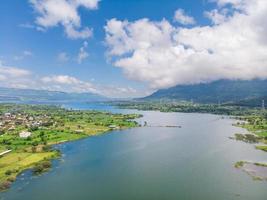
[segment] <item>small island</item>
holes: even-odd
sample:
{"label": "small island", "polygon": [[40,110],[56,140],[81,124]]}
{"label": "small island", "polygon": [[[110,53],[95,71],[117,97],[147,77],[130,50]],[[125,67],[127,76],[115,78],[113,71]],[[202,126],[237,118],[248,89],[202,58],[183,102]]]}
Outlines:
{"label": "small island", "polygon": [[51,166],[51,159],[58,158],[60,153],[52,148],[52,145],[88,137],[91,136],[95,136],[114,130],[123,129],[140,126],[133,119],[137,118],[142,116],[135,114],[112,114],[107,112],[71,110],[62,108],[58,106],[36,105],[8,104],[0,104],[0,191],[6,190],[21,172],[32,167],[34,174],[39,174],[48,170]]}

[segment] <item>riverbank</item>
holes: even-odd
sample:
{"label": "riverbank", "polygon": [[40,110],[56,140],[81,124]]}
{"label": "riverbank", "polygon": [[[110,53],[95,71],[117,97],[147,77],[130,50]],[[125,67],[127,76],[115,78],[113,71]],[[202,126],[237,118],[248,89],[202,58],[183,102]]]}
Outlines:
{"label": "riverbank", "polygon": [[122,102],[111,102],[110,104],[118,107],[124,109],[134,109],[146,111],[153,110],[163,112],[172,112],[195,113],[208,113],[222,115],[241,116],[256,115],[260,113],[262,108],[258,108],[234,106],[226,104],[202,104],[183,101],[179,102],[169,102],[139,101],[124,101]]}
{"label": "riverbank", "polygon": [[132,114],[125,115],[121,114],[112,114],[107,112],[70,110],[65,109],[55,106],[33,105],[0,104],[0,114],[1,118],[0,129],[0,146],[1,152],[5,152],[0,158],[0,190],[3,191],[9,188],[11,184],[22,171],[32,168],[36,175],[48,170],[51,166],[50,160],[59,157],[60,153],[52,148],[52,145],[107,133],[108,131],[125,129],[138,126],[137,122],[132,120],[141,116],[140,115]]}
{"label": "riverbank", "polygon": [[[267,111],[261,108],[257,108],[234,106],[227,105],[209,104],[196,104],[189,102],[148,102],[138,102],[130,101],[128,102],[113,102],[112,104],[121,108],[126,109],[149,110],[154,110],[162,112],[173,112],[196,113],[207,113],[234,116],[232,117],[239,121],[234,125],[245,129],[249,131],[249,133],[237,133],[229,139],[235,139],[235,140],[253,144],[255,145],[255,149],[260,150],[267,152]],[[240,169],[241,168],[255,180],[267,180],[267,167],[266,163],[253,162],[247,161],[239,161],[234,164],[236,168]],[[236,167],[241,163],[245,165],[241,167]],[[249,165],[249,170],[243,169]],[[260,170],[259,176],[256,170]],[[252,168],[256,172],[251,172]],[[266,171],[266,174],[262,173]],[[251,166],[256,165],[253,167]]]}
{"label": "riverbank", "polygon": [[[254,145],[255,149],[260,150],[267,152],[267,116],[265,111],[263,111],[257,115],[241,116],[236,118],[239,120],[235,125],[242,128],[246,129],[249,133],[244,134],[242,133],[236,133],[234,137],[230,138],[235,140],[244,142],[249,143]],[[267,162],[255,162],[243,160],[235,163],[235,167],[244,171],[245,172],[255,180],[267,180]]]}

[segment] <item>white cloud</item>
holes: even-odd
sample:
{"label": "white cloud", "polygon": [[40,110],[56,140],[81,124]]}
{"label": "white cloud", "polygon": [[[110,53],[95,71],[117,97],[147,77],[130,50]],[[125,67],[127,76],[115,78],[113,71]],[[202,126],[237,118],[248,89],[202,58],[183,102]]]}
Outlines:
{"label": "white cloud", "polygon": [[224,6],[228,4],[235,6],[238,6],[242,4],[245,0],[211,0],[211,2],[215,2],[220,6]]}
{"label": "white cloud", "polygon": [[32,52],[28,50],[25,50],[19,55],[14,56],[14,60],[21,60],[27,57],[30,57],[34,54]]}
{"label": "white cloud", "polygon": [[80,7],[84,7],[90,10],[96,9],[98,8],[98,4],[100,0],[30,0],[30,2],[33,7],[38,15],[35,22],[39,27],[39,29],[44,29],[61,25],[64,27],[67,37],[73,39],[77,39],[81,38],[83,39],[88,38],[92,36],[92,31],[90,28],[86,27],[83,28],[81,24],[81,19],[78,10]]}
{"label": "white cloud", "polygon": [[[142,19],[132,22],[110,19],[105,27],[106,35],[106,43],[108,47],[108,54],[113,60],[114,65],[123,69],[124,73],[131,79],[146,82],[153,88],[157,89],[169,87],[178,84],[190,84],[211,81],[225,78],[232,79],[242,79],[267,78],[267,26],[266,22],[267,16],[267,0],[244,0],[240,1],[232,1],[232,5],[237,7],[231,10],[231,15],[227,15],[227,19],[214,19],[218,16],[213,15],[214,25],[206,26],[195,26],[191,28],[186,28],[178,26],[174,26],[164,19],[158,22],[154,22],[147,19]],[[229,1],[217,0],[221,7],[219,9],[227,9],[222,6],[231,2]]]}
{"label": "white cloud", "polygon": [[88,48],[88,43],[85,41],[84,41],[82,46],[79,50],[79,53],[77,57],[77,61],[80,65],[81,64],[83,60],[87,58],[89,55],[87,51],[86,50],[87,46]]}
{"label": "white cloud", "polygon": [[70,58],[69,57],[67,53],[65,52],[60,52],[57,57],[57,60],[62,63],[69,61]]}
{"label": "white cloud", "polygon": [[127,86],[123,86],[107,85],[98,85],[99,91],[101,91],[101,94],[108,97],[117,98],[129,98],[129,97],[133,98],[146,96],[152,93],[152,91],[143,90],[141,89],[137,89]]}
{"label": "white cloud", "polygon": [[143,96],[148,93],[145,92],[147,91],[137,90],[131,87],[125,87],[110,85],[102,85],[90,82],[91,81],[83,81],[77,78],[67,75],[52,75],[50,76],[46,76],[41,78],[41,83],[42,83],[40,88],[48,90],[55,90],[69,92],[90,92],[101,95],[109,97],[123,98],[130,97],[138,97]]}
{"label": "white cloud", "polygon": [[74,77],[73,77],[66,75],[55,75],[51,76],[47,76],[42,78],[41,81],[47,85],[49,86],[45,89],[56,90],[66,91],[79,92],[89,92],[98,93],[97,89],[94,86],[94,85],[89,82],[82,81]]}
{"label": "white cloud", "polygon": [[31,80],[30,78],[32,73],[30,71],[23,69],[19,69],[21,68],[7,66],[2,64],[1,60],[0,63],[0,83],[1,87],[11,87],[24,88],[25,86],[25,84],[27,84],[31,82]]}
{"label": "white cloud", "polygon": [[35,27],[33,24],[29,23],[23,23],[18,25],[20,26],[18,27],[30,29],[34,29]]}
{"label": "white cloud", "polygon": [[27,70],[21,69],[14,67],[4,66],[1,62],[0,60],[0,74],[2,77],[6,77],[6,79],[11,78],[16,78],[28,76],[32,73],[31,72]]}
{"label": "white cloud", "polygon": [[126,86],[122,87],[122,86],[109,85],[97,84],[94,79],[90,79],[90,81],[85,81],[69,75],[57,75],[39,76],[27,70],[3,65],[0,59],[0,86],[8,88],[17,88],[38,89],[56,91],[71,92],[84,93],[88,92],[98,94],[109,97],[119,98],[134,97],[139,97],[144,96],[148,94],[146,90],[138,90],[131,87]]}
{"label": "white cloud", "polygon": [[204,13],[205,16],[211,20],[213,24],[217,25],[225,22],[230,19],[230,17],[226,15],[229,13],[226,11],[229,11],[225,9],[221,10],[215,9],[214,10],[208,11]]}
{"label": "white cloud", "polygon": [[174,20],[175,21],[181,24],[186,25],[195,24],[196,22],[194,18],[186,14],[184,10],[183,9],[179,9],[175,11]]}

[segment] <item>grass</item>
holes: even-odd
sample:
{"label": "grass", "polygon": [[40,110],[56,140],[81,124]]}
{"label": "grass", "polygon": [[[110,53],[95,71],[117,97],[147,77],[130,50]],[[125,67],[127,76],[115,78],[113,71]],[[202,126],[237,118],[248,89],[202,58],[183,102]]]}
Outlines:
{"label": "grass", "polygon": [[243,141],[249,143],[258,143],[260,139],[261,138],[257,136],[252,134],[237,134],[239,133],[235,134],[235,139],[241,141]]}
{"label": "grass", "polygon": [[53,158],[57,156],[57,152],[52,152],[32,153],[10,153],[4,156],[0,159],[0,189],[4,190],[9,188],[4,186],[6,185],[10,185],[11,182],[14,181],[18,174],[19,174],[26,169],[34,167],[36,164],[42,161]]}
{"label": "grass", "polygon": [[267,167],[267,164],[265,163],[253,163],[257,166],[263,167]]}
{"label": "grass", "polygon": [[267,146],[261,145],[257,145],[255,148],[259,150],[261,150],[267,152]]}

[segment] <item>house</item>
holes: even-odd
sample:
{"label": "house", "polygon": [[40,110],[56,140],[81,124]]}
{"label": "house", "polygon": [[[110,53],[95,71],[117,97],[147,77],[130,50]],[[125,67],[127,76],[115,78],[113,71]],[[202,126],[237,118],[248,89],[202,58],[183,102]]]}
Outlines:
{"label": "house", "polygon": [[20,138],[26,138],[30,137],[32,133],[31,132],[23,131],[19,133]]}
{"label": "house", "polygon": [[8,128],[8,131],[14,131],[15,130],[15,126],[12,125],[12,126]]}
{"label": "house", "polygon": [[6,118],[10,118],[11,117],[11,113],[5,113],[4,116]]}
{"label": "house", "polygon": [[115,125],[110,125],[109,128],[114,129],[118,129],[119,127]]}
{"label": "house", "polygon": [[75,130],[75,133],[79,134],[85,132],[82,130]]}

